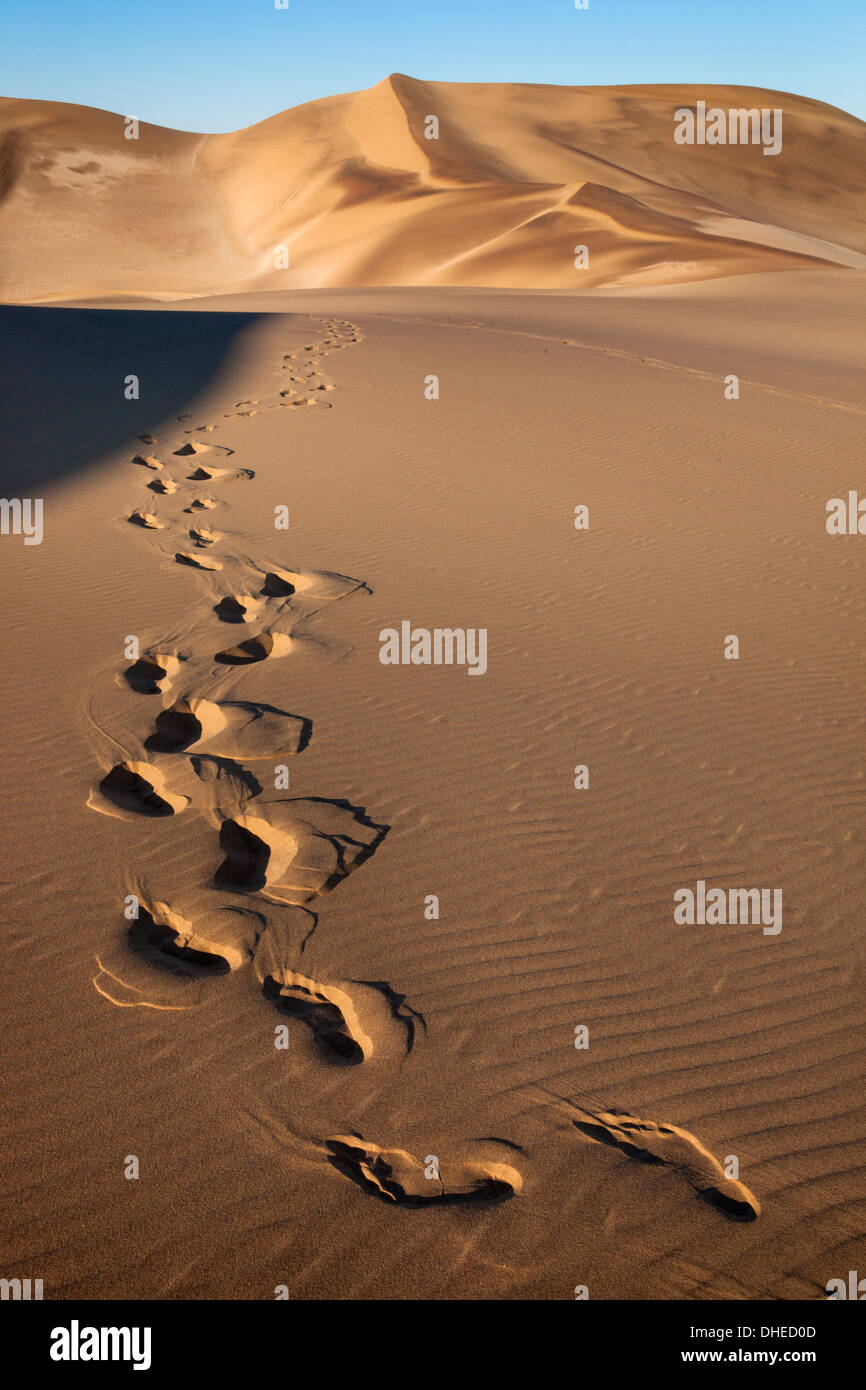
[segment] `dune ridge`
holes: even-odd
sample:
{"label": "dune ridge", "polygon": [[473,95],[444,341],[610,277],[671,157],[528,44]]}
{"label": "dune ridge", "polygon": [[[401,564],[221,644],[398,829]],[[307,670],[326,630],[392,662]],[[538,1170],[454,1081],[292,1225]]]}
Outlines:
{"label": "dune ridge", "polygon": [[[308,102],[235,133],[203,135],[141,123],[136,140],[124,138],[125,117],[96,109],[48,101],[0,99],[0,295],[8,302],[43,302],[123,295],[162,300],[255,290],[424,285],[581,291],[600,286],[661,285],[766,270],[866,265],[866,187],[862,173],[866,125],[854,117],[810,98],[752,88],[680,86],[570,87],[428,82],[394,73],[371,89]],[[700,100],[724,108],[782,109],[785,135],[779,156],[766,160],[755,146],[676,145],[674,111]],[[589,265],[576,269],[575,247],[589,247]],[[426,138],[431,115],[439,119],[438,138]]]}

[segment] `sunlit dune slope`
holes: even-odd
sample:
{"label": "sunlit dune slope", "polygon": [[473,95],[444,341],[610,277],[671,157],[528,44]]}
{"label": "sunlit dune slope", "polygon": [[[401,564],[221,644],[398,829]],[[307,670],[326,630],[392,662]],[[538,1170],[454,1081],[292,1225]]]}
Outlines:
{"label": "sunlit dune slope", "polygon": [[[38,300],[120,294],[170,298],[238,290],[352,285],[459,285],[572,290],[608,285],[669,283],[767,269],[804,268],[822,263],[866,267],[866,124],[839,110],[807,98],[750,88],[665,86],[596,88],[423,82],[395,73],[371,89],[310,102],[230,135],[196,135],[141,123],[138,139],[125,139],[125,117],[84,107],[39,101],[0,99],[0,292],[6,300]],[[782,150],[768,157],[759,145],[678,145],[673,112],[700,100],[720,108],[782,109]],[[588,247],[588,266],[575,268],[577,246]],[[439,138],[426,138],[435,115]]]}

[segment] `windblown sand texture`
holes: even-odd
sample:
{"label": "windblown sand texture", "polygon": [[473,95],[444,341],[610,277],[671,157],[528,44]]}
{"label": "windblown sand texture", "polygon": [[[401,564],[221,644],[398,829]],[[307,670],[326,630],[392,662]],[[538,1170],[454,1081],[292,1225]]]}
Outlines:
{"label": "windblown sand texture", "polygon": [[[293,1299],[570,1299],[816,1299],[861,1259],[864,1216],[863,670],[865,537],[827,535],[826,501],[862,484],[864,345],[862,124],[815,102],[757,92],[749,104],[785,104],[785,152],[674,150],[669,114],[692,90],[450,86],[394,76],[370,91],[313,103],[232,136],[193,137],[146,126],[135,151],[118,141],[116,116],[46,103],[6,102],[5,296],[10,300],[72,300],[98,307],[11,305],[0,310],[0,345],[9,363],[2,459],[4,496],[45,498],[43,544],[3,534],[5,766],[3,928],[7,1055],[3,1086],[4,1274],[43,1277],[48,1298],[270,1299],[284,1285]],[[696,881],[783,889],[784,927],[677,925],[673,894]],[[381,664],[379,633],[401,624],[487,629],[489,670]],[[576,285],[569,249],[591,242],[593,273]],[[268,247],[290,241],[292,270],[268,272]],[[423,141],[426,111],[439,111],[441,140]],[[709,90],[722,105],[747,99],[738,89]]]}

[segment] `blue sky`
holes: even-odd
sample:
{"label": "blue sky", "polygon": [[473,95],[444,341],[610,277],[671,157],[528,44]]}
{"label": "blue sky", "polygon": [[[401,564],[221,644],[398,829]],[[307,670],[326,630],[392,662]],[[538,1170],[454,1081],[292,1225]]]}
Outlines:
{"label": "blue sky", "polygon": [[521,81],[577,85],[673,82],[729,82],[791,91],[830,102],[866,119],[866,0],[590,0],[589,11],[575,11],[574,0],[292,0],[288,10],[276,10],[274,0],[0,0],[0,94],[84,103],[178,128],[208,131],[234,130],[304,101],[372,85],[392,71],[443,81]]}

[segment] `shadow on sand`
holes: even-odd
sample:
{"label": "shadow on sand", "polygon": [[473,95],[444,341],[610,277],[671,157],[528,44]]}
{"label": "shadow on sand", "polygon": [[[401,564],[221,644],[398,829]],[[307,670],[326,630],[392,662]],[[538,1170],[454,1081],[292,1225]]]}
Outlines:
{"label": "shadow on sand", "polygon": [[[244,336],[262,316],[246,313],[0,306],[0,357],[4,364],[0,380],[0,494],[6,497],[37,497],[47,485],[70,476],[123,444],[185,410],[218,373]],[[132,373],[139,378],[139,400],[125,399],[124,379]]]}

